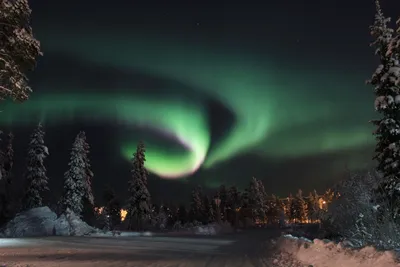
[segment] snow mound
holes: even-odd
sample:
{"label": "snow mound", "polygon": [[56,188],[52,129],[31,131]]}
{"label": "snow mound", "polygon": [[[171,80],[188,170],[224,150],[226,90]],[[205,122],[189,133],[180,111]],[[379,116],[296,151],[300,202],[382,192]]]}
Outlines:
{"label": "snow mound", "polygon": [[72,211],[68,210],[58,218],[56,214],[47,207],[42,207],[34,208],[30,210],[22,212],[16,215],[14,219],[7,223],[3,234],[7,237],[33,237],[57,235],[62,236],[69,236],[71,235],[76,236],[89,235],[98,231],[84,222],[76,215]]}
{"label": "snow mound", "polygon": [[340,266],[345,267],[349,266],[354,267],[399,267],[400,265],[396,260],[396,253],[393,251],[378,251],[372,247],[366,247],[359,249],[348,248],[345,243],[338,243],[338,244],[328,240],[315,239],[312,241],[302,238],[294,237],[290,235],[287,235],[280,238],[277,243],[279,250],[284,252],[290,254],[292,258],[302,263],[302,264],[323,267],[329,267]]}
{"label": "snow mound", "polygon": [[193,230],[194,234],[199,235],[215,235],[219,234],[228,233],[232,232],[233,230],[230,224],[228,223],[224,223],[220,224],[216,223],[210,223],[212,224],[198,226],[194,227]]}
{"label": "snow mound", "polygon": [[53,235],[54,226],[54,222],[57,218],[57,215],[47,207],[38,207],[18,214],[9,222],[7,224],[4,231],[4,235],[7,237],[33,237]]}
{"label": "snow mound", "polygon": [[67,209],[66,213],[61,215],[59,219],[60,219],[64,216],[70,227],[70,235],[74,236],[78,236],[89,235],[97,232],[97,229],[88,225],[86,222],[82,221],[80,217],[75,214],[71,210]]}

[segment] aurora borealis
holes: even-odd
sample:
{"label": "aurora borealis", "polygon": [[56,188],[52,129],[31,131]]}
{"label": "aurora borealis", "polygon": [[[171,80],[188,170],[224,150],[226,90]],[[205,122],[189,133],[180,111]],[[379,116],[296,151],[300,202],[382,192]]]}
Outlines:
{"label": "aurora borealis", "polygon": [[[235,118],[235,122],[216,145],[210,148],[211,134],[206,113],[200,99],[185,99],[173,96],[163,98],[146,96],[126,96],[114,93],[72,94],[74,93],[34,95],[31,101],[21,106],[12,106],[7,110],[12,116],[6,117],[13,123],[24,123],[20,120],[14,121],[15,117],[27,120],[52,120],[60,122],[74,118],[73,114],[87,114],[88,119],[104,119],[132,125],[143,125],[165,134],[171,142],[176,142],[186,149],[186,153],[175,154],[154,146],[147,139],[148,153],[147,168],[161,177],[180,178],[192,173],[202,166],[209,168],[238,154],[257,150],[266,156],[275,157],[287,157],[339,150],[366,144],[372,140],[369,124],[351,125],[344,130],[335,125],[336,121],[347,113],[335,107],[331,101],[316,98],[313,106],[303,109],[308,99],[290,98],[290,94],[303,89],[294,84],[279,85],[275,78],[264,75],[261,69],[247,67],[244,61],[233,62],[232,66],[226,66],[227,59],[221,58],[213,59],[205,53],[190,70],[186,69],[184,62],[192,59],[185,54],[183,62],[176,60],[173,66],[162,66],[162,62],[172,62],[152,52],[158,61],[150,63],[143,59],[143,66],[132,66],[163,77],[171,77],[194,88],[199,88],[199,93],[215,98],[229,108]],[[131,156],[138,140],[133,139],[121,143],[121,152],[128,160]],[[278,105],[287,102],[287,108],[283,111]],[[121,64],[117,58],[115,62],[111,61],[106,64]],[[207,63],[213,60],[212,67],[207,70]],[[290,138],[297,126],[296,138]],[[304,131],[303,125],[314,127]],[[90,56],[89,50],[81,53]],[[320,128],[325,122],[330,125]],[[99,56],[93,55],[93,61]],[[237,66],[241,66],[241,70],[236,70]],[[216,93],[212,88],[219,88]],[[312,133],[316,134],[310,139]]]}
{"label": "aurora borealis", "polygon": [[[313,179],[327,180],[319,175],[326,173],[331,178],[342,171],[345,165],[356,167],[371,162],[373,143],[372,128],[368,121],[373,118],[372,89],[363,83],[374,69],[373,51],[368,50],[368,25],[372,21],[373,5],[365,4],[361,9],[365,11],[364,16],[347,28],[336,29],[330,20],[336,16],[335,11],[324,9],[318,16],[326,18],[317,28],[308,28],[313,19],[297,15],[277,4],[271,5],[272,13],[261,7],[248,7],[241,18],[236,18],[243,6],[214,5],[212,12],[200,4],[193,7],[176,3],[176,7],[165,5],[155,8],[140,3],[135,6],[122,2],[112,7],[102,3],[84,4],[73,1],[66,3],[33,3],[34,29],[42,44],[44,55],[32,77],[34,92],[28,102],[18,105],[12,103],[2,104],[0,123],[6,127],[25,127],[41,121],[46,125],[63,128],[80,120],[80,125],[102,125],[113,130],[113,142],[119,154],[108,157],[130,160],[138,140],[143,139],[147,147],[147,169],[163,179],[194,180],[211,186],[219,181],[238,183],[238,179],[245,180],[256,174],[267,181],[272,172],[271,164],[286,169],[304,165],[302,180],[311,174]],[[288,21],[279,26],[272,22],[289,11]],[[343,26],[350,22],[350,12],[345,10],[340,13],[344,18]],[[330,158],[320,165],[311,163],[317,158]],[[255,159],[252,166],[247,159],[241,166],[240,159],[247,157]],[[88,139],[100,138],[101,133],[88,134]],[[243,173],[236,168],[246,169],[247,177],[239,178]],[[300,17],[303,22],[288,30]],[[341,38],[348,38],[347,43],[337,42]],[[330,32],[329,36],[323,35],[327,28]],[[97,12],[88,12],[93,6]],[[306,6],[300,8],[308,13]],[[281,190],[283,186],[273,185]],[[305,159],[308,164],[300,164]],[[293,178],[281,178],[287,181]]]}

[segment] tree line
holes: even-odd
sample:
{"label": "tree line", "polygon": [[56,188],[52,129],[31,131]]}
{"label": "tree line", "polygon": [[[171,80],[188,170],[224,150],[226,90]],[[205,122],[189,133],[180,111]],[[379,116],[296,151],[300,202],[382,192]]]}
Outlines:
{"label": "tree line", "polygon": [[221,185],[213,197],[204,194],[201,186],[197,186],[193,190],[189,209],[182,205],[172,213],[177,221],[183,224],[190,222],[198,222],[204,224],[212,222],[228,222],[235,227],[258,224],[269,224],[290,223],[313,223],[318,222],[322,213],[326,211],[328,204],[334,199],[334,194],[330,189],[322,195],[317,194],[315,190],[307,195],[309,196],[304,196],[301,189],[294,195],[290,194],[287,198],[281,198],[275,195],[267,195],[262,181],[252,177],[247,188],[241,191],[235,186],[228,187]]}
{"label": "tree line", "polygon": [[[321,198],[327,203],[332,199],[330,191],[322,196],[313,191],[305,197],[300,189],[295,195],[290,194],[287,198],[280,198],[274,195],[267,195],[262,181],[252,178],[247,188],[242,192],[235,186],[227,187],[222,184],[213,197],[204,194],[201,185],[194,188],[191,195],[190,207],[182,205],[178,208],[164,206],[160,208],[152,204],[150,193],[147,186],[147,178],[148,174],[145,168],[145,145],[140,141],[132,158],[131,178],[127,182],[128,198],[123,202],[119,199],[111,187],[107,187],[103,194],[102,199],[105,204],[101,213],[104,226],[111,229],[121,223],[121,208],[127,209],[126,228],[143,230],[150,225],[159,224],[163,219],[174,220],[184,224],[189,222],[193,223],[228,222],[237,227],[244,219],[258,224],[277,223],[281,220],[301,223],[318,221],[319,215],[324,209],[321,205]],[[14,152],[12,144],[14,138],[11,132],[3,141],[0,150],[0,223],[3,224],[13,217],[16,212],[27,210],[47,205],[44,200],[47,192],[49,179],[45,165],[46,158],[50,155],[49,150],[44,141],[45,133],[43,126],[39,123],[30,136],[27,152],[25,171],[23,175],[23,198],[15,200],[10,192]],[[80,216],[91,215],[98,216],[95,211],[95,200],[92,190],[92,180],[94,176],[89,156],[90,149],[85,132],[81,131],[77,135],[72,145],[69,162],[64,177],[63,191],[55,207],[57,213],[72,212]]]}

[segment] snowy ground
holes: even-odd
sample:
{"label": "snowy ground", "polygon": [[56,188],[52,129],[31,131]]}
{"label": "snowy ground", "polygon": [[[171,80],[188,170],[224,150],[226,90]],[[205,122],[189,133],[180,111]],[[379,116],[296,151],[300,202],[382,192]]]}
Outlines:
{"label": "snowy ground", "polygon": [[268,229],[258,229],[222,236],[201,236],[184,233],[185,235],[170,234],[146,236],[140,236],[136,233],[123,234],[117,238],[110,235],[93,237],[54,237],[42,238],[0,239],[0,266],[15,267],[96,267],[173,267],[300,267],[400,267],[400,263],[394,261],[391,252],[377,252],[371,248],[366,248],[359,251],[355,250],[348,250],[332,243],[325,243],[321,241],[313,244],[307,241],[294,238],[278,238],[280,231]]}
{"label": "snowy ground", "polygon": [[206,266],[211,267],[217,267],[283,266],[288,267],[296,265],[274,265],[270,264],[272,252],[268,249],[266,240],[277,237],[278,233],[268,230],[261,230],[229,235],[225,237],[211,236],[206,237],[200,236],[183,237],[166,235],[162,236],[149,236],[93,237],[62,237],[11,239],[0,239],[0,264],[17,267],[33,267],[37,266],[44,267],[90,267],[95,266],[108,267],[126,267],[130,266],[167,267],[173,266],[188,267]]}
{"label": "snowy ground", "polygon": [[302,238],[297,238],[289,235],[279,239],[277,246],[280,247],[281,255],[290,255],[292,259],[295,259],[303,264],[303,266],[324,267],[400,267],[399,256],[397,251],[378,251],[374,248],[369,246],[359,249],[351,248],[342,243],[337,244],[328,240],[324,240],[314,239],[313,241]]}

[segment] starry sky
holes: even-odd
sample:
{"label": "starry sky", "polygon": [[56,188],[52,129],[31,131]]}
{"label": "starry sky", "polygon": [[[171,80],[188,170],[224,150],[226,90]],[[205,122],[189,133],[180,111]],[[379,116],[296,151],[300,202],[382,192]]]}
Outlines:
{"label": "starry sky", "polygon": [[[93,182],[95,193],[100,194],[106,183],[112,185],[122,196],[125,192],[130,168],[129,161],[139,139],[147,145],[147,167],[151,173],[150,189],[156,201],[181,201],[189,196],[192,187],[199,184],[211,190],[222,183],[244,187],[253,175],[264,182],[268,192],[284,195],[301,187],[305,190],[323,189],[342,176],[346,167],[354,170],[371,166],[374,143],[372,128],[368,121],[374,117],[372,88],[364,84],[375,69],[377,63],[370,46],[369,25],[373,22],[374,1],[359,0],[305,1],[286,0],[267,3],[263,1],[121,1],[73,1],[32,1],[34,34],[41,42],[44,55],[39,61],[36,71],[29,74],[34,92],[30,100],[22,104],[3,103],[0,124],[4,130],[13,130],[16,135],[17,173],[23,169],[23,160],[30,131],[41,120],[47,131],[46,139],[51,155],[47,161],[54,198],[61,191],[63,175],[67,167],[71,143],[79,130],[85,130],[92,148],[91,159],[95,176]],[[383,0],[382,5],[387,15],[396,18],[400,10],[398,1]]]}

